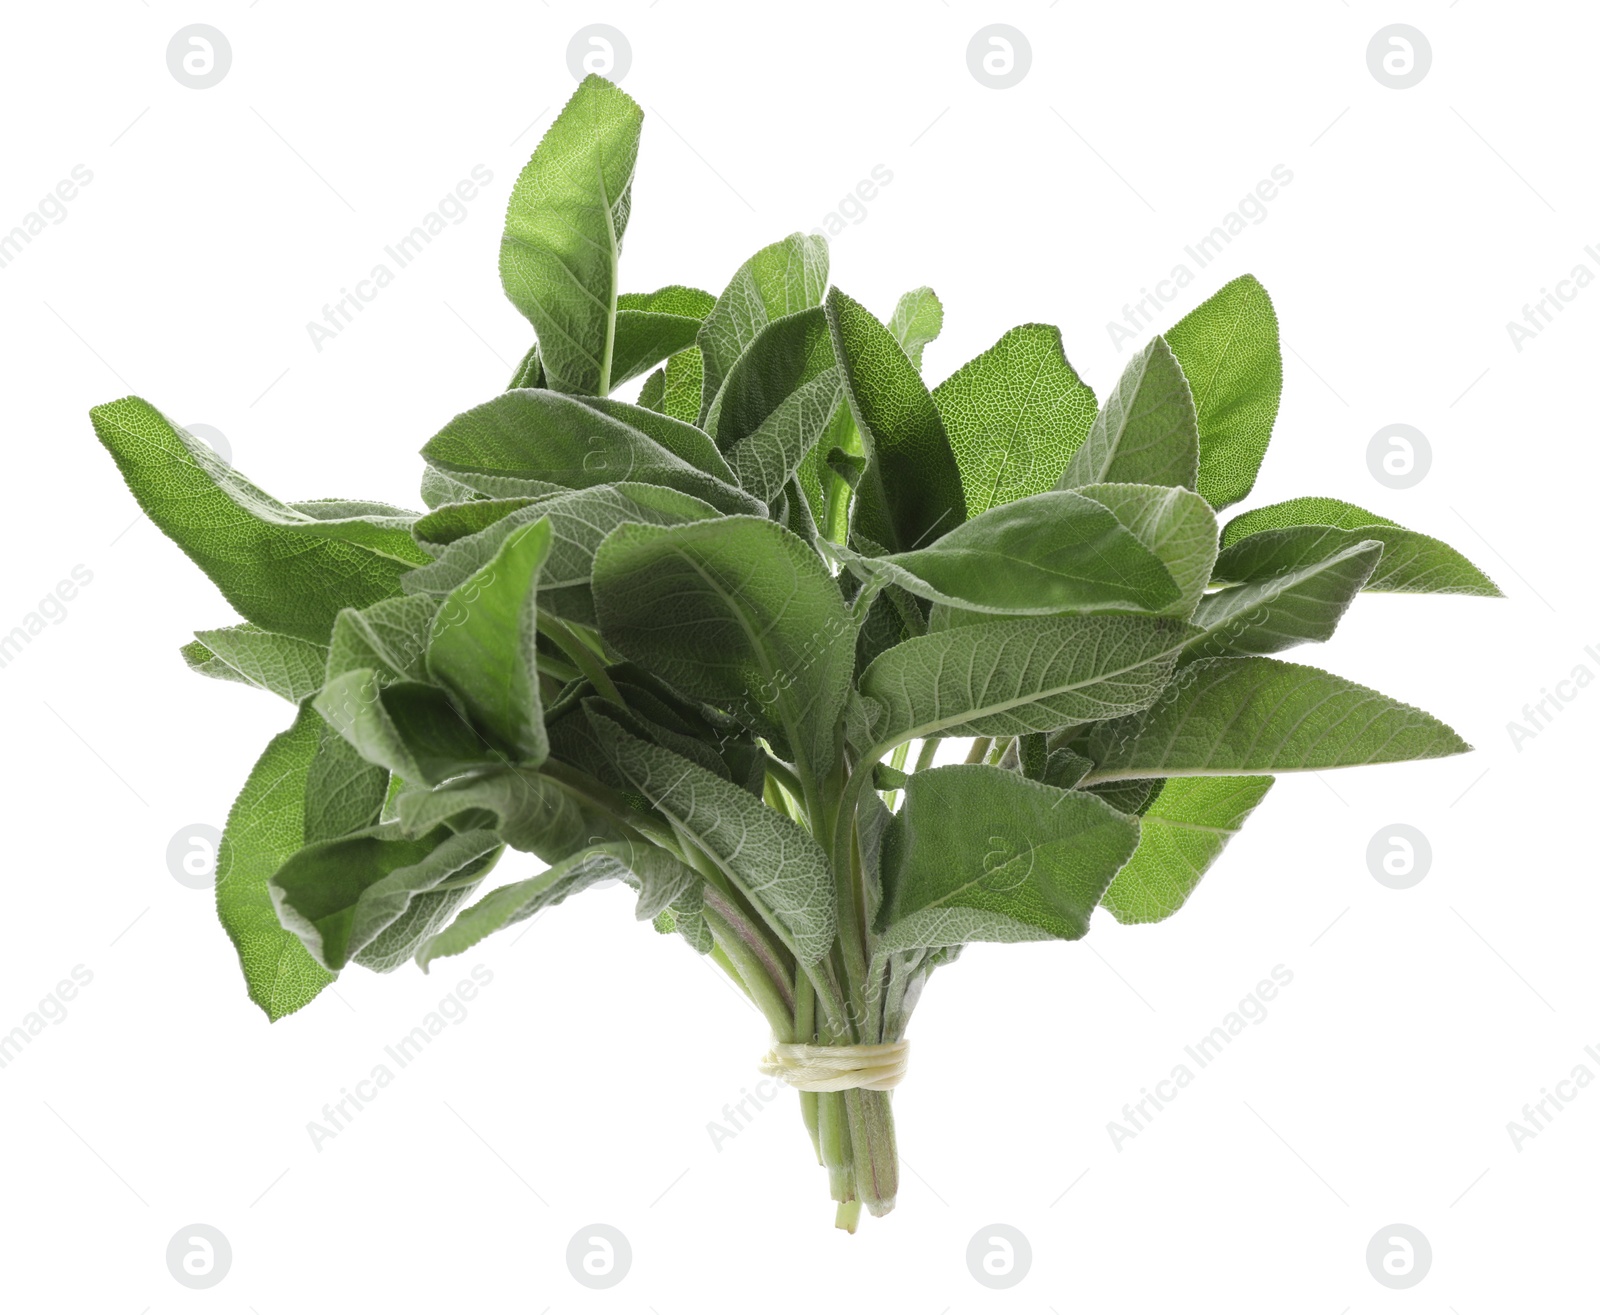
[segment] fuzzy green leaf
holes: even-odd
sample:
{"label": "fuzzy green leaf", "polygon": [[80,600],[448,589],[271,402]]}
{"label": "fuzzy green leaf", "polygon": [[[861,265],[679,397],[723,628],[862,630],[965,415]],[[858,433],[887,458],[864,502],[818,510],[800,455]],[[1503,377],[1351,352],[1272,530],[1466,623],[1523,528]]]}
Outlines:
{"label": "fuzzy green leaf", "polygon": [[1471,748],[1454,731],[1425,712],[1327,672],[1266,657],[1203,658],[1181,669],[1162,698],[1142,713],[1096,724],[1069,746],[1096,762],[1085,783],[1157,776],[1209,776],[1302,771],[1439,757],[1465,752]]}
{"label": "fuzzy green leaf", "polygon": [[1141,824],[1089,795],[1059,790],[994,767],[959,764],[916,773],[906,785],[905,801],[883,835],[881,862],[884,896],[877,918],[880,954],[970,942],[1081,938],[1112,877],[1135,850]]}
{"label": "fuzzy green leaf", "polygon": [[780,728],[805,773],[823,773],[835,756],[838,726],[853,668],[853,622],[837,586],[816,553],[794,534],[763,518],[731,517],[674,527],[623,525],[601,544],[594,563],[594,596],[601,633],[610,645],[684,693],[725,708],[756,726]]}
{"label": "fuzzy green leaf", "polygon": [[[1049,491],[997,506],[950,531],[927,548],[875,558],[839,550],[858,574],[891,582],[922,598],[970,611],[1022,615],[1117,611],[1165,613],[1181,603],[1180,590],[1166,564],[1101,502],[1078,491]],[[1209,575],[1209,552],[1199,575]]]}
{"label": "fuzzy green leaf", "polygon": [[597,712],[591,718],[597,736],[614,765],[649,802],[684,832],[781,935],[800,961],[811,966],[828,953],[836,931],[833,880],[825,854],[809,833],[747,792],[663,748],[635,738]]}
{"label": "fuzzy green leaf", "polygon": [[475,724],[530,765],[537,765],[549,754],[535,662],[537,597],[540,569],[550,550],[551,526],[542,519],[512,531],[486,565],[448,595],[434,619],[425,658],[430,675],[454,694]]}
{"label": "fuzzy green leaf", "polygon": [[215,890],[219,919],[238,952],[250,997],[273,1022],[307,1005],[334,977],[310,956],[297,937],[280,926],[267,885],[274,874],[305,842],[307,777],[320,740],[322,721],[309,707],[302,707],[291,727],[273,738],[255,765],[230,812],[217,854]]}
{"label": "fuzzy green leaf", "polygon": [[613,382],[618,260],[631,206],[631,189],[643,115],[638,105],[615,85],[594,75],[585,77],[544,136],[513,187],[500,252],[500,276],[508,298],[532,323],[539,339],[539,354],[551,389],[594,396],[607,394]]}
{"label": "fuzzy green leaf", "polygon": [[733,485],[733,473],[708,436],[696,428],[649,410],[606,399],[570,397],[546,390],[529,389],[504,393],[456,417],[426,444],[422,453],[430,463],[449,472],[536,481],[548,487],[579,489],[631,480],[667,486],[700,498],[728,513],[764,512],[763,504]]}
{"label": "fuzzy green leaf", "polygon": [[855,532],[893,552],[914,549],[956,528],[967,519],[959,469],[938,410],[918,373],[891,333],[859,304],[834,287],[826,300],[828,321],[850,411],[862,440],[866,465],[857,486],[853,516]]}
{"label": "fuzzy green leaf", "polygon": [[1219,582],[1250,582],[1297,569],[1365,540],[1383,544],[1382,558],[1364,587],[1369,591],[1456,594],[1490,597],[1504,596],[1494,582],[1456,550],[1441,541],[1407,529],[1346,502],[1330,498],[1306,497],[1267,506],[1237,516],[1223,528],[1215,576]]}
{"label": "fuzzy green leaf", "polygon": [[471,831],[455,834],[441,830],[419,840],[406,840],[393,828],[378,828],[366,834],[308,845],[290,858],[273,877],[269,888],[282,925],[299,937],[314,960],[330,971],[338,971],[357,958],[410,911],[417,900],[448,886],[457,903],[466,898],[498,856],[500,841],[491,831]]}
{"label": "fuzzy green leaf", "polygon": [[914,366],[920,371],[924,347],[939,337],[943,324],[943,306],[932,288],[924,286],[902,294],[886,326]]}
{"label": "fuzzy green leaf", "polygon": [[969,517],[996,506],[1052,489],[1095,421],[1095,396],[1066,359],[1058,328],[1032,323],[1010,330],[992,347],[969,362],[934,389],[933,396],[959,467]]}
{"label": "fuzzy green leaf", "polygon": [[797,232],[758,251],[738,269],[712,309],[706,315],[697,340],[703,359],[702,397],[698,415],[703,422],[709,414],[715,397],[739,356],[748,348],[762,328],[772,321],[819,304],[828,281],[828,250],[825,238]]}
{"label": "fuzzy green leaf", "polygon": [[680,285],[672,285],[647,294],[623,294],[618,297],[610,388],[614,390],[622,383],[643,373],[674,354],[693,347],[702,322],[715,300],[708,292]]}
{"label": "fuzzy green leaf", "polygon": [[192,670],[214,678],[237,681],[272,692],[296,704],[317,691],[322,685],[328,654],[327,646],[288,635],[276,634],[247,623],[229,628],[196,631],[196,642],[181,649]]}
{"label": "fuzzy green leaf", "polygon": [[1363,540],[1349,545],[1323,559],[1246,584],[1213,592],[1200,601],[1192,622],[1203,630],[1186,651],[1185,658],[1272,654],[1302,643],[1326,641],[1331,636],[1343,614],[1376,567],[1384,548],[1377,541]]}
{"label": "fuzzy green leaf", "polygon": [[460,954],[497,931],[524,920],[596,884],[608,880],[621,880],[639,892],[635,915],[639,921],[653,919],[670,908],[677,928],[698,947],[710,948],[699,913],[702,878],[692,869],[660,848],[623,842],[584,849],[531,878],[498,888],[457,915],[453,923],[421,946],[415,958],[424,971],[438,958]]}
{"label": "fuzzy green leaf", "polygon": [[1164,782],[1155,800],[1142,815],[1138,847],[1106,891],[1100,902],[1123,924],[1157,922],[1177,912],[1274,782],[1271,776],[1171,778]]}
{"label": "fuzzy green leaf", "polygon": [[1236,278],[1170,328],[1165,338],[1189,382],[1197,412],[1200,452],[1197,490],[1217,509],[1246,497],[1254,485],[1276,418],[1282,388],[1282,362],[1276,315],[1267,292],[1252,275]]}
{"label": "fuzzy green leaf", "polygon": [[1132,359],[1095,418],[1087,436],[1066,467],[1057,487],[1074,488],[1101,482],[1195,488],[1199,465],[1199,439],[1195,403],[1183,371],[1165,340],[1158,336]]}
{"label": "fuzzy green leaf", "polygon": [[1108,616],[1104,617],[1028,617],[989,621],[908,640],[880,655],[861,676],[859,689],[882,713],[870,730],[878,755],[906,740],[944,735],[1016,735],[1120,716],[1146,707],[1161,694],[1184,643],[1193,633],[1186,625],[1169,619]]}
{"label": "fuzzy green leaf", "polygon": [[93,425],[144,511],[207,575],[244,618],[262,629],[325,644],[341,606],[361,606],[397,593],[401,574],[431,559],[410,537],[411,514],[321,518],[271,498],[217,457],[209,447],[175,426],[143,399],[130,397],[91,409]]}

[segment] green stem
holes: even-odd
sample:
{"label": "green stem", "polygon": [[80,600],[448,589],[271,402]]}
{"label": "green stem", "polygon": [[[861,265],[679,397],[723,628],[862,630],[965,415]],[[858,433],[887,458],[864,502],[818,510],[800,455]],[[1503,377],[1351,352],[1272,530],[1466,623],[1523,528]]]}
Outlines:
{"label": "green stem", "polygon": [[559,647],[602,696],[620,706],[627,706],[606,670],[604,663],[594,650],[563,622],[543,611],[538,614],[538,629]]}
{"label": "green stem", "polygon": [[982,764],[994,741],[989,737],[979,737],[974,740],[965,760],[966,764]]}
{"label": "green stem", "polygon": [[[794,1032],[799,1041],[807,1043],[814,1042],[817,1028],[816,1009],[817,1002],[815,989],[808,976],[803,973],[797,977],[795,989]],[[818,1119],[819,1093],[803,1090],[798,1092],[801,1114],[819,1163],[823,1165]]]}
{"label": "green stem", "polygon": [[936,738],[929,738],[922,741],[914,769],[918,773],[931,767],[935,759],[941,741]]}

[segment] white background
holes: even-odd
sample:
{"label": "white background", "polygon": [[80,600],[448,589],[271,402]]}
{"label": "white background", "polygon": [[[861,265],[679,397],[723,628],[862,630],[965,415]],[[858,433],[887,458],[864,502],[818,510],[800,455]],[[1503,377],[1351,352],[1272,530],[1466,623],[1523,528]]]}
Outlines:
{"label": "white background", "polygon": [[[94,980],[1,1075],[0,1305],[23,1311],[616,1311],[853,1310],[1487,1312],[1590,1308],[1600,1089],[1589,1088],[1519,1150],[1506,1124],[1600,1045],[1595,863],[1585,835],[1599,689],[1586,689],[1519,752],[1506,727],[1600,643],[1592,579],[1598,290],[1586,290],[1519,353],[1505,327],[1600,241],[1593,157],[1595,16],[1576,5],[939,3],[333,5],[111,0],[104,4],[7,6],[0,48],[0,232],[82,164],[94,179],[0,274],[9,559],[0,581],[0,632],[20,623],[76,564],[94,579],[1,675],[8,825],[0,1031],[11,1028],[80,963]],[[626,890],[598,891],[424,975],[351,972],[309,1009],[271,1028],[249,1002],[209,898],[168,875],[168,839],[196,821],[219,826],[251,762],[290,713],[269,695],[188,675],[175,650],[197,628],[230,623],[229,606],[137,510],[87,425],[86,407],[131,392],[226,435],[238,467],[282,498],[346,495],[417,505],[418,447],[451,415],[499,390],[531,337],[495,277],[500,220],[511,181],[569,91],[568,39],[595,21],[624,31],[633,57],[623,85],[648,111],[623,272],[631,290],[682,281],[715,290],[757,246],[819,223],[878,164],[894,178],[832,245],[835,281],[883,315],[906,288],[932,283],[948,314],[925,368],[935,382],[1021,321],[1060,323],[1071,360],[1102,396],[1123,364],[1105,327],[1280,163],[1294,180],[1163,317],[1163,326],[1239,272],[1255,272],[1275,297],[1286,351],[1283,411],[1251,506],[1311,492],[1338,496],[1458,545],[1506,588],[1506,600],[1364,596],[1316,662],[1431,709],[1479,747],[1467,758],[1282,780],[1178,918],[1126,929],[1101,913],[1082,943],[974,949],[931,983],[913,1026],[913,1072],[895,1100],[906,1172],[898,1211],[842,1235],[788,1092],[717,1149],[706,1127],[755,1080],[765,1028],[706,962],[633,922]],[[320,1151],[306,1127],[478,963],[494,974],[467,1014]],[[1295,974],[1268,1013],[1120,1151],[1106,1127],[1279,963]],[[479,164],[494,181],[342,334],[316,351],[305,327]],[[167,1274],[167,1240],[195,1221],[223,1230],[235,1258],[221,1286],[192,1293]],[[567,1240],[596,1220],[628,1235],[633,1268],[618,1287],[591,1292],[567,1272]],[[1390,1292],[1368,1274],[1367,1240],[1395,1221],[1423,1230],[1434,1261],[1420,1287]],[[995,1221],[1022,1230],[1034,1254],[1024,1282],[994,1293],[968,1275],[967,1241]],[[1026,33],[1033,66],[1018,86],[991,91],[967,72],[968,39],[996,20]],[[1394,892],[1369,875],[1368,840],[1396,821],[1426,833],[1434,861],[1421,885]],[[1433,468],[1418,486],[1395,492],[1368,473],[1368,439],[1397,421],[1429,436]],[[191,91],[167,71],[168,39],[194,21],[225,32],[234,62],[218,86]],[[1368,39],[1394,21],[1422,29],[1434,59],[1420,85],[1391,91],[1367,70]]]}

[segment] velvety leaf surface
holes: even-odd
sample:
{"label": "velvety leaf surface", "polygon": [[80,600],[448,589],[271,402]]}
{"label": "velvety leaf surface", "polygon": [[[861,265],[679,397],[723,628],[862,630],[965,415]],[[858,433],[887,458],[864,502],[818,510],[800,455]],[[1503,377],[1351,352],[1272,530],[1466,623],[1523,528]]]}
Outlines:
{"label": "velvety leaf surface", "polygon": [[198,565],[246,620],[266,630],[325,644],[340,607],[365,605],[398,592],[398,579],[407,569],[430,560],[397,517],[320,520],[268,496],[142,399],[131,397],[93,408],[90,414],[98,437],[112,455],[139,504],[162,531]]}
{"label": "velvety leaf surface", "polygon": [[1058,486],[1071,489],[1102,482],[1194,488],[1199,469],[1199,437],[1195,403],[1183,371],[1165,340],[1158,336],[1134,356],[1093,421],[1086,439],[1073,453]]}
{"label": "velvety leaf surface", "polygon": [[1078,939],[1088,930],[1089,918],[1118,869],[1135,850],[1141,825],[1089,795],[1062,791],[998,768],[978,765],[955,765],[917,772],[907,784],[905,802],[888,825],[882,844],[883,901],[877,917],[882,953],[984,940]]}
{"label": "velvety leaf surface", "polygon": [[1122,923],[1150,923],[1169,917],[1180,908],[1274,782],[1271,776],[1169,778],[1141,818],[1139,843],[1133,855],[1117,874],[1100,902]]}
{"label": "velvety leaf surface", "polygon": [[1282,387],[1282,364],[1276,314],[1265,288],[1250,274],[1235,279],[1178,322],[1164,336],[1190,384],[1197,412],[1200,449],[1198,491],[1218,509],[1242,499],[1254,485],[1276,418]]}
{"label": "velvety leaf surface", "polygon": [[1448,756],[1471,748],[1454,731],[1425,712],[1325,671],[1264,657],[1207,658],[1181,668],[1163,697],[1142,713],[1097,724],[1071,746],[1097,763],[1087,782],[1151,776],[1204,775],[1297,771]]}
{"label": "velvety leaf surface", "polygon": [[584,79],[552,124],[513,187],[500,252],[500,276],[508,298],[533,324],[548,385],[558,391],[597,396],[609,392],[612,383],[618,259],[631,205],[631,189],[643,115],[638,105],[616,86],[592,74]]}

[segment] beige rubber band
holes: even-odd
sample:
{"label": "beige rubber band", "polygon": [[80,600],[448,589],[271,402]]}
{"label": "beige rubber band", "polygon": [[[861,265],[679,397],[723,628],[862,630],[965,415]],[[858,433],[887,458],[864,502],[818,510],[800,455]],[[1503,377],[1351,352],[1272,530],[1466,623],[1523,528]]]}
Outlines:
{"label": "beige rubber band", "polygon": [[775,1043],[757,1065],[763,1074],[783,1081],[797,1090],[812,1092],[834,1092],[858,1088],[886,1092],[899,1085],[907,1071],[909,1059],[909,1041],[901,1040],[893,1043],[826,1046],[802,1043]]}

